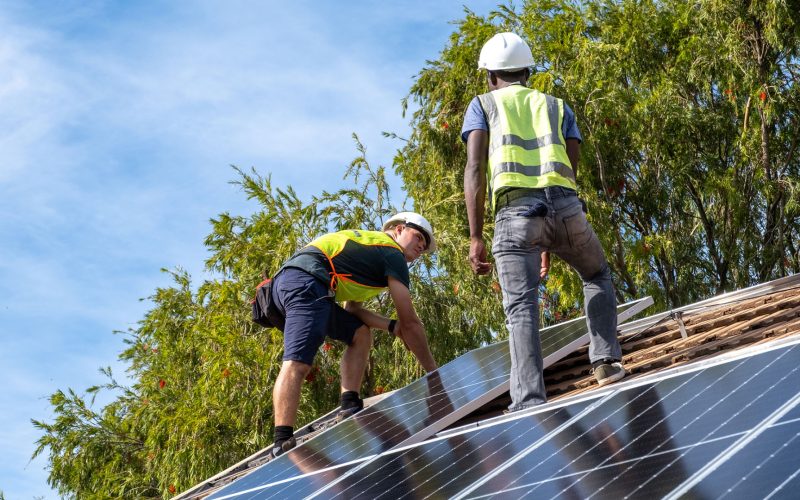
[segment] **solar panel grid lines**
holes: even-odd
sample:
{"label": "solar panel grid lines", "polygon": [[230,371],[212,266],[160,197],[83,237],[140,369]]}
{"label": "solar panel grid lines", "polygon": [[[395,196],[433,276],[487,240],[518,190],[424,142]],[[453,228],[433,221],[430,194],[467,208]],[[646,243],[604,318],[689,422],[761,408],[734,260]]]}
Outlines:
{"label": "solar panel grid lines", "polygon": [[[644,436],[646,432],[651,430],[657,426],[662,424],[668,419],[670,415],[665,415],[662,419],[656,422],[644,433],[640,434],[628,443],[621,449],[605,459],[598,467],[602,467],[607,463],[612,461],[615,455],[621,452],[626,448],[633,445]],[[601,492],[613,481],[617,480],[619,476],[629,471],[634,466],[643,460],[645,457],[632,461],[632,464],[625,469],[618,475],[610,478],[606,484],[599,487],[590,495],[586,498],[591,498]],[[678,411],[690,403],[693,402],[694,398],[686,401],[674,411]],[[711,410],[715,405],[707,409],[703,414],[699,415],[695,418],[695,421],[700,419],[702,415]],[[639,485],[638,489],[643,488],[647,484],[646,482]],[[686,424],[678,433],[687,428],[691,424]],[[590,473],[587,472],[577,479],[582,479]],[[666,444],[666,441],[658,445],[656,449]],[[688,379],[683,385],[690,382],[694,377],[692,379]],[[664,468],[668,467],[673,462],[669,462]],[[673,392],[679,389],[681,387],[672,390]],[[676,432],[671,436],[671,438],[675,436]],[[700,441],[703,442],[711,442],[710,440],[708,441]],[[705,389],[706,390],[710,389],[710,386]],[[671,393],[663,397],[668,397]],[[699,371],[695,376],[699,375]],[[700,396],[699,392],[696,396]],[[647,457],[653,456],[652,454]]]}
{"label": "solar panel grid lines", "polygon": [[[562,422],[568,420],[572,415],[561,407],[553,410],[505,422],[506,432],[494,432],[494,429],[483,428],[469,435],[453,435],[419,444],[402,450],[393,450],[365,464],[363,468],[338,483],[339,491],[335,494],[325,491],[315,492],[318,496],[328,498],[400,498],[405,496],[420,498],[431,496],[438,497],[450,497],[462,488],[450,484],[464,480],[469,483],[517,454],[521,446],[527,446],[527,441],[508,439],[508,435],[525,435],[535,441],[547,433],[540,424],[544,421],[555,420]],[[580,411],[590,403],[573,404],[572,411]]]}
{"label": "solar panel grid lines", "polygon": [[797,488],[800,484],[800,419],[787,422],[775,423],[748,444],[746,448],[735,457],[712,472],[688,491],[687,496],[699,496],[705,491],[723,492],[717,498],[796,498]]}
{"label": "solar panel grid lines", "polygon": [[[543,329],[540,334],[545,367],[553,363],[575,348],[588,342],[588,336],[585,317],[581,317]],[[507,390],[507,375],[500,384],[493,386],[486,384],[485,393],[476,399],[469,405],[464,405],[461,411],[443,415],[437,422],[432,422],[429,427],[401,442],[396,446],[404,446],[422,441],[461,417],[498,396]],[[647,297],[639,300],[623,304],[618,307],[618,321],[624,321],[652,304],[652,298]],[[508,345],[504,342],[482,348],[475,351],[476,353],[485,349],[496,349],[502,345],[502,352],[506,354]],[[502,369],[507,374],[510,362],[506,360]],[[363,465],[350,471],[348,475],[357,472]],[[328,488],[323,488],[317,494],[321,494]]]}
{"label": "solar panel grid lines", "polygon": [[360,460],[339,465],[309,473],[280,480],[273,483],[258,485],[246,490],[242,490],[238,491],[218,497],[213,497],[221,500],[225,499],[236,498],[240,500],[254,499],[279,498],[285,498],[287,490],[298,496],[302,496],[301,492],[306,491],[310,492],[316,490],[322,485],[335,478],[339,471],[348,469],[356,463],[366,460],[372,457],[367,457]]}
{"label": "solar panel grid lines", "polygon": [[[271,473],[261,474],[257,470],[227,486],[210,497],[216,499],[229,494],[234,490],[248,490],[260,484],[273,483],[278,480],[303,474],[315,469],[321,469],[366,455],[372,455],[396,446],[412,434],[406,424],[410,422],[423,423],[426,417],[451,412],[451,406],[446,403],[452,395],[468,402],[474,400],[476,393],[483,394],[486,389],[481,387],[481,382],[496,385],[507,379],[507,345],[497,344],[463,355],[460,359],[479,358],[479,362],[471,362],[465,367],[459,364],[443,367],[449,387],[445,390],[440,376],[435,372],[420,379],[403,389],[403,395],[409,399],[398,398],[393,394],[344,422],[312,439],[277,459],[264,465],[260,469],[270,468]],[[298,455],[300,449],[308,447],[314,451],[296,462],[292,462],[292,455]],[[393,418],[398,415],[405,417],[401,422]],[[363,437],[378,433],[368,439]],[[493,383],[497,378],[502,381]],[[487,366],[496,368],[487,370]]]}
{"label": "solar panel grid lines", "polygon": [[591,404],[576,415],[552,430],[540,439],[528,446],[519,453],[496,468],[492,473],[485,476],[480,480],[475,482],[469,487],[463,490],[453,498],[457,500],[464,498],[470,493],[501,473],[522,458],[534,450],[540,447],[544,442],[548,441],[553,434],[560,432],[610,398],[614,394],[612,393],[599,399]]}
{"label": "solar panel grid lines", "polygon": [[501,424],[507,421],[523,418],[532,414],[583,402],[597,400],[617,390],[613,387],[598,388],[588,393],[581,393],[554,401],[549,402],[522,410],[489,418],[457,427],[447,429],[436,434],[436,439],[447,437],[451,435],[461,434],[488,427]]}
{"label": "solar panel grid lines", "polygon": [[[685,373],[654,382],[651,387],[637,387],[622,389],[584,418],[520,460],[498,478],[470,492],[469,498],[479,498],[485,495],[553,497],[560,496],[588,498],[601,489],[599,496],[613,498],[663,496],[691,476],[690,471],[698,470],[763,421],[769,415],[786,403],[786,398],[795,394],[800,386],[800,373],[796,363],[800,347],[796,343],[771,352],[763,352],[752,357],[709,367],[702,373]],[[700,381],[711,397],[703,400],[713,401],[736,383],[736,397],[726,397],[722,404],[707,405],[696,401],[689,405],[680,405],[694,393]],[[630,399],[628,419],[610,418],[622,399]],[[595,441],[609,434],[615,438],[598,451]],[[643,394],[650,401],[660,401],[659,405],[634,406]],[[607,457],[619,457],[615,463],[608,462]],[[584,429],[593,427],[595,432],[589,435]],[[562,466],[566,463],[572,463],[569,471]],[[584,452],[592,448],[597,449],[589,455]],[[572,436],[585,436],[578,442]],[[745,405],[740,398],[752,403]],[[597,427],[604,419],[607,424]],[[691,378],[691,384],[682,383]]]}
{"label": "solar panel grid lines", "polygon": [[[324,432],[213,494],[210,498],[220,498],[236,491],[249,491],[261,485],[274,484],[282,480],[322,471],[367,456],[374,456],[392,448],[410,445],[421,441],[506,391],[510,366],[507,342],[501,342],[465,354],[423,378],[396,392],[350,419]],[[546,363],[551,363],[575,347],[574,343],[587,343],[585,317],[541,330]],[[647,298],[619,306],[620,321],[648,306],[653,300]]]}
{"label": "solar panel grid lines", "polygon": [[[694,486],[738,453],[775,423],[776,423],[791,410],[800,404],[800,388],[798,392],[790,399],[734,443],[727,449],[695,474],[673,490],[667,498],[671,499],[675,499],[685,494]],[[800,367],[796,367],[791,373],[797,372]],[[788,378],[788,374],[783,378]]]}
{"label": "solar panel grid lines", "polygon": [[[622,447],[607,457],[594,467],[601,468],[607,464],[614,461],[614,457],[629,447],[634,445],[638,441],[648,432],[663,424],[667,420],[668,414],[651,424],[645,433],[640,434],[627,443]],[[587,498],[591,498],[602,491],[607,487],[609,482],[616,480],[620,476],[612,477],[606,484],[602,485],[598,488]],[[583,455],[591,453],[594,449],[599,447],[603,442],[612,438],[612,435],[608,435],[602,440],[596,443],[593,447],[586,450]],[[691,382],[698,374],[693,377],[688,379],[665,396],[666,397],[672,394]],[[588,473],[578,474],[577,480],[561,491],[566,492],[569,487],[574,486],[576,482],[586,477]],[[575,458],[569,463],[563,466],[558,472],[568,468],[579,460],[582,456]],[[683,402],[678,409],[680,409],[691,403],[695,399],[691,399]],[[644,411],[650,410],[658,404],[658,401],[654,401]],[[641,397],[646,393],[641,393],[635,397]],[[629,467],[621,473],[627,472],[631,468]],[[634,464],[639,462],[641,460],[636,460]],[[617,411],[621,411],[625,408],[621,408]],[[603,422],[599,422],[598,426]],[[587,432],[591,432],[591,428]]]}
{"label": "solar panel grid lines", "polygon": [[[571,466],[593,450],[601,445],[603,442],[611,437],[609,434],[604,440],[596,443],[591,447],[587,449],[580,455],[572,459],[572,461],[567,463],[557,470],[556,474],[560,473]],[[592,428],[587,429],[584,433],[576,437],[571,441],[565,444],[561,449],[570,445],[583,438],[587,435],[591,434],[595,427],[600,426],[605,421],[601,420]],[[672,391],[673,393],[692,381],[692,380],[700,374],[696,373],[693,377],[686,380]],[[467,494],[483,485],[477,483],[462,494],[462,496]],[[544,460],[552,459],[556,454],[561,452],[560,449],[556,449]],[[616,391],[603,399],[603,402],[610,400],[612,396],[616,396],[619,391]],[[594,466],[597,467],[601,467],[612,458],[608,457],[607,459]],[[616,413],[621,412],[625,410],[625,407],[619,407],[613,412]],[[515,458],[514,463],[524,458],[524,454],[521,455]],[[633,399],[637,399],[643,396],[647,392],[642,392]],[[552,437],[557,433],[554,431],[549,434],[548,437]],[[657,403],[652,403],[647,409],[651,408]],[[661,419],[660,421],[653,424],[656,425],[665,419]],[[684,405],[688,404],[691,401],[685,401]],[[526,486],[521,486],[515,489],[523,488]],[[629,404],[633,404],[632,400]],[[528,451],[533,451],[532,449]]]}

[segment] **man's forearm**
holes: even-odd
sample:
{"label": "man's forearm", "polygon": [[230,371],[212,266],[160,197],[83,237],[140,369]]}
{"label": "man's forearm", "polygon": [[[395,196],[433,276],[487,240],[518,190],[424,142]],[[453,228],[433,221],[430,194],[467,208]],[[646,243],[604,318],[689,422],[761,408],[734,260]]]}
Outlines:
{"label": "man's forearm", "polygon": [[355,316],[370,328],[384,330],[388,331],[389,319],[379,314],[364,308],[359,302],[346,302],[344,306],[345,310],[346,310]]}
{"label": "man's forearm", "polygon": [[428,372],[435,371],[438,367],[433,357],[428,344],[426,334],[421,323],[414,323],[416,324],[401,325],[402,339],[407,347],[415,356],[423,368]]}
{"label": "man's forearm", "polygon": [[486,169],[488,161],[488,133],[483,130],[475,130],[469,133],[467,141],[467,160],[464,173],[464,188],[466,205],[470,229],[470,238],[482,238],[485,202],[486,198]]}
{"label": "man's forearm", "polygon": [[465,199],[466,206],[470,230],[470,238],[482,237],[486,188],[486,179],[478,165],[468,163],[465,169],[464,183]]}
{"label": "man's forearm", "polygon": [[566,139],[566,148],[568,157],[570,160],[571,166],[576,179],[577,181],[577,176],[578,164],[580,157],[580,141],[574,138]]}

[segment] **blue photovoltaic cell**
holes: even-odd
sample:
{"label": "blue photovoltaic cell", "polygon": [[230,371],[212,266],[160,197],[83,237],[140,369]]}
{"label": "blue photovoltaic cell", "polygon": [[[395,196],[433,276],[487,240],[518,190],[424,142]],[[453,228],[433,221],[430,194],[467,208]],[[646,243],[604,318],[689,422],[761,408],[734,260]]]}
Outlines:
{"label": "blue photovoltaic cell", "polygon": [[[354,464],[347,464],[330,469],[319,471],[306,476],[300,476],[292,478],[277,483],[255,486],[251,491],[239,490],[232,496],[238,500],[263,499],[303,498],[324,487],[340,477],[354,466]],[[337,491],[336,487],[331,491]]]}
{"label": "blue photovoltaic cell", "polygon": [[550,430],[559,426],[584,409],[590,403],[584,402],[565,408],[561,408],[504,422],[462,434],[456,434],[385,455],[373,460],[334,484],[335,488],[328,489],[320,496],[324,498],[422,498],[430,496],[441,498],[450,497],[525,449],[528,445],[544,437]]}
{"label": "blue photovoltaic cell", "polygon": [[708,475],[688,493],[688,497],[705,498],[727,497],[733,499],[754,498],[800,498],[800,420],[794,420],[789,423],[778,423],[768,428]]}
{"label": "blue photovoltaic cell", "polygon": [[470,499],[486,495],[546,497],[558,496],[580,498],[603,497],[654,498],[664,496],[800,392],[800,346],[795,345],[662,380],[650,384],[618,391],[601,405],[498,474],[469,494]]}
{"label": "blue photovoltaic cell", "polygon": [[[503,497],[652,498],[665,496],[749,433],[800,392],[800,346],[795,345],[637,386],[621,389],[602,400],[598,398],[477,429],[383,455],[349,470],[317,492],[319,498],[417,498],[454,496],[483,478],[497,474],[468,497],[495,496]],[[723,485],[737,493],[731,498],[751,498],[753,484],[768,488],[781,498],[796,484],[800,463],[798,424],[794,408],[696,486],[688,497],[715,497],[724,493]],[[542,440],[539,446],[526,454],[522,451]],[[778,458],[782,466],[766,466]],[[518,460],[509,467],[502,467],[509,460]],[[581,415],[590,404],[597,407]]]}
{"label": "blue photovoltaic cell", "polygon": [[484,394],[488,387],[493,387],[508,379],[508,346],[503,343],[470,352],[407,386],[356,415],[217,492],[211,498],[217,498],[295,476],[313,472],[376,454],[396,446],[444,416]]}
{"label": "blue photovoltaic cell", "polygon": [[[510,362],[507,342],[500,342],[465,354],[396,392],[356,415],[229,485],[209,497],[215,499],[249,490],[304,474],[310,474],[339,465],[371,457],[393,448],[418,442],[428,437],[507,389]],[[545,366],[554,362],[567,351],[589,341],[584,317],[541,330]],[[651,304],[652,300],[648,298],[618,306],[618,312],[631,314]]]}

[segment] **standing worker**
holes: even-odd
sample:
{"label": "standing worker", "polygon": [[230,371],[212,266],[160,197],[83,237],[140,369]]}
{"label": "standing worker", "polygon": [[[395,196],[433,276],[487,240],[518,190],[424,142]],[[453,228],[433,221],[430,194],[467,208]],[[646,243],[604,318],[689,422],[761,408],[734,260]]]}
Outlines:
{"label": "standing worker", "polygon": [[[409,290],[410,283],[408,265],[425,253],[434,252],[436,244],[431,224],[418,213],[402,212],[389,219],[383,226],[383,231],[347,230],[327,234],[314,240],[284,263],[271,283],[271,298],[278,313],[285,318],[283,363],[274,387],[273,400],[275,423],[275,439],[271,454],[273,459],[296,445],[293,435],[302,384],[311,369],[314,357],[326,337],[344,342],[347,346],[341,360],[341,403],[340,416],[348,416],[364,408],[359,392],[372,344],[371,328],[386,330],[400,338],[428,373],[438,368],[429,349],[424,327],[415,311]],[[389,319],[362,307],[361,303],[388,289],[399,319]],[[344,309],[335,302],[346,301]]]}
{"label": "standing worker", "polygon": [[577,197],[575,176],[579,159],[581,137],[572,111],[562,100],[525,87],[534,63],[529,46],[515,33],[500,33],[490,39],[480,51],[479,68],[487,70],[489,93],[474,97],[465,114],[461,135],[467,146],[464,188],[470,231],[469,263],[476,274],[483,275],[492,272],[482,235],[487,178],[490,204],[495,214],[495,230],[492,248],[501,285],[510,345],[511,367],[510,382],[511,412],[547,402],[539,337],[538,284],[549,268],[549,252],[555,253],[579,273],[584,283],[584,297],[590,340],[589,354],[594,374],[601,386],[625,377],[625,371],[621,364],[621,349],[616,336],[616,302],[609,268],[600,242],[586,219],[582,201]]}

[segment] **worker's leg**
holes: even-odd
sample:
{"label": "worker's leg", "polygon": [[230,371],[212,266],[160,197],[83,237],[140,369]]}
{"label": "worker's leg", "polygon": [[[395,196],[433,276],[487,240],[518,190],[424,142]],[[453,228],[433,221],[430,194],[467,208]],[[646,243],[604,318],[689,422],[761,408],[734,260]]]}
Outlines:
{"label": "worker's leg", "polygon": [[538,296],[539,275],[541,262],[541,244],[545,227],[545,219],[539,215],[525,214],[540,201],[533,198],[529,202],[518,200],[518,206],[503,208],[497,213],[492,251],[494,257],[501,286],[507,327],[509,331],[509,342],[511,361],[510,384],[511,405],[510,410],[514,411],[546,402],[546,394],[543,376],[543,363],[538,332],[539,319]]}
{"label": "worker's leg", "polygon": [[621,349],[617,337],[617,325],[616,300],[610,272],[600,241],[588,222],[579,199],[573,195],[567,197],[554,199],[555,214],[554,225],[556,232],[555,242],[552,251],[565,261],[579,273],[583,281],[584,301],[590,340],[589,357],[592,362],[610,359],[617,361],[621,360]]}
{"label": "worker's leg", "polygon": [[275,436],[276,445],[292,437],[303,381],[309,372],[318,349],[322,344],[329,325],[333,303],[329,296],[327,287],[309,274],[297,269],[288,268],[274,277],[273,288],[273,298],[278,309],[285,317],[283,363],[273,391],[273,403],[276,429]]}
{"label": "worker's leg", "polygon": [[274,387],[273,394],[274,416],[276,426],[287,426],[294,427],[301,391],[302,384],[311,369],[311,365],[296,361],[284,361]]}
{"label": "worker's leg", "polygon": [[351,343],[345,350],[340,363],[341,377],[341,392],[354,391],[358,393],[360,390],[365,370],[368,360],[373,341],[371,330],[365,325],[363,325],[356,330]]}
{"label": "worker's leg", "polygon": [[363,401],[359,394],[373,341],[371,330],[355,316],[345,310],[340,305],[335,305],[332,312],[333,316],[330,324],[329,337],[347,344],[340,363],[341,384],[340,399],[340,406],[344,413],[340,416],[345,417],[359,411],[363,408]]}

